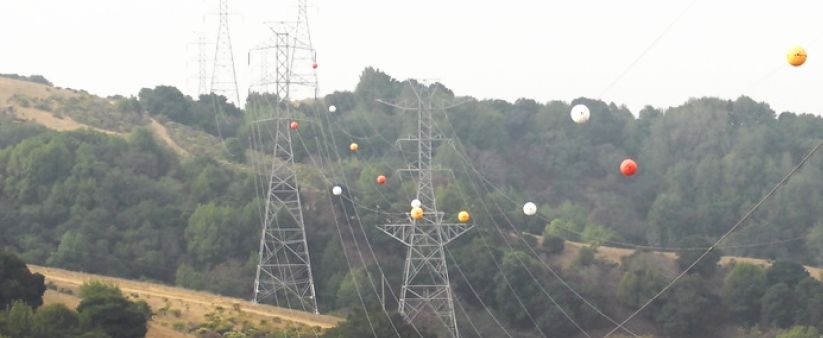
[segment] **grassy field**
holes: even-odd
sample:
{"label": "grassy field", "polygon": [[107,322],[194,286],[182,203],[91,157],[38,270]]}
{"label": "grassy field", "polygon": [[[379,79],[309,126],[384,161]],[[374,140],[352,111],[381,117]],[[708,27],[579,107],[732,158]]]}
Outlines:
{"label": "grassy field", "polygon": [[117,285],[129,298],[146,301],[151,307],[156,316],[151,321],[148,337],[191,337],[185,332],[216,317],[222,317],[226,323],[235,324],[239,327],[246,323],[253,324],[258,327],[266,327],[279,328],[291,326],[307,326],[328,328],[336,325],[342,320],[333,316],[318,315],[271,306],[251,303],[247,300],[219,296],[212,294],[157,284],[96,275],[39,266],[29,265],[30,270],[44,275],[49,288],[44,297],[44,303],[62,303],[73,308],[79,303],[78,289],[85,281],[98,280]]}

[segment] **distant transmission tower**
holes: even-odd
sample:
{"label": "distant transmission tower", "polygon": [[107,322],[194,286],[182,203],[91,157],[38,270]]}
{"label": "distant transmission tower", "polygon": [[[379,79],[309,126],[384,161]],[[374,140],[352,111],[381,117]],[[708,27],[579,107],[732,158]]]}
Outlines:
{"label": "distant transmission tower", "polygon": [[403,223],[387,224],[378,227],[383,231],[408,246],[398,311],[410,322],[414,321],[424,313],[435,317],[446,327],[452,337],[459,337],[454,305],[454,298],[450,283],[444,250],[444,246],[472,228],[472,224],[463,223],[443,223],[444,213],[437,209],[434,186],[432,180],[433,176],[432,159],[434,142],[448,140],[434,135],[432,130],[433,120],[432,92],[427,97],[419,96],[417,107],[398,107],[417,111],[418,117],[417,136],[399,140],[415,144],[417,148],[417,158],[404,171],[417,173],[417,199],[423,203],[424,215],[421,220],[415,220],[407,213],[408,221]]}
{"label": "distant transmission tower", "polygon": [[215,41],[215,50],[213,68],[209,92],[225,96],[229,101],[233,101],[237,106],[241,105],[234,61],[234,57],[229,29],[228,0],[220,0],[219,19],[219,25],[217,37]]}
{"label": "distant transmission tower", "polygon": [[[263,116],[253,123],[253,134],[257,144],[271,149],[256,149],[272,156],[266,191],[266,201],[259,255],[259,261],[254,286],[254,303],[260,303],[273,299],[276,305],[318,313],[304,221],[292,146],[292,130],[289,125],[293,120],[290,101],[293,93],[301,91],[316,92],[316,76],[301,77],[302,71],[294,71],[299,67],[307,68],[313,72],[313,59],[303,59],[297,55],[314,55],[311,43],[295,38],[301,24],[300,19],[305,14],[302,10],[297,22],[267,24],[275,35],[266,44],[251,51],[262,56],[261,70],[274,69],[274,74],[261,74],[256,85],[258,92],[267,93],[269,88],[274,87],[275,102],[269,102],[270,116]],[[305,28],[308,37],[308,26],[306,22]],[[300,304],[291,304],[294,299]]]}
{"label": "distant transmission tower", "polygon": [[198,33],[196,42],[198,50],[198,56],[197,60],[198,66],[198,95],[205,95],[209,93],[208,80],[207,64],[208,64],[206,48],[207,48],[207,41],[205,35],[202,33]]}

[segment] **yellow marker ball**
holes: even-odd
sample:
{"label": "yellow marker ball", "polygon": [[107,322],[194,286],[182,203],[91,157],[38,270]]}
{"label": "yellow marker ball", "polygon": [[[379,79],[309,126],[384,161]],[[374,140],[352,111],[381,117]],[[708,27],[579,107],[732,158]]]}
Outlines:
{"label": "yellow marker ball", "polygon": [[459,211],[458,218],[457,216],[459,222],[464,223],[468,222],[471,218],[469,213],[466,211],[461,211],[460,213]]}
{"label": "yellow marker ball", "polygon": [[350,146],[350,150],[353,152],[357,152],[359,149],[359,145],[356,143],[351,143]]}
{"label": "yellow marker ball", "polygon": [[792,48],[791,48],[787,54],[787,60],[790,65],[797,67],[803,65],[807,59],[807,55],[805,49],[801,47],[797,46]]}
{"label": "yellow marker ball", "polygon": [[411,217],[415,220],[419,220],[423,218],[424,212],[422,208],[416,207],[418,208],[413,208],[410,213]]}

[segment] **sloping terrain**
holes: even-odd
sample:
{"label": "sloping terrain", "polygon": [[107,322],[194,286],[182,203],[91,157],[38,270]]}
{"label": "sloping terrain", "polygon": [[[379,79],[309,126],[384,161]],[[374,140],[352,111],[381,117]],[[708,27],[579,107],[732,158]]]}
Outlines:
{"label": "sloping terrain", "polygon": [[214,138],[207,134],[185,126],[178,126],[171,128],[151,117],[127,115],[115,113],[116,109],[109,100],[93,96],[84,92],[58,88],[32,82],[0,77],[0,111],[19,120],[33,122],[57,131],[68,131],[82,129],[89,129],[112,135],[123,135],[134,127],[141,126],[148,127],[163,143],[180,156],[187,157],[197,150],[188,148],[178,142],[179,138]]}
{"label": "sloping terrain", "polygon": [[[635,250],[631,249],[603,246],[598,246],[595,256],[599,259],[620,264],[622,259],[633,254]],[[565,266],[572,261],[581,247],[587,246],[587,244],[569,241],[566,241],[565,247],[563,253],[559,259]],[[743,262],[765,266],[770,266],[772,262],[768,260],[763,259],[735,256],[723,256],[720,261],[720,265],[726,265],[735,262]],[[804,266],[811,276],[819,280],[823,277],[823,268],[808,266]],[[662,256],[673,262],[677,257],[675,253],[671,252],[655,252],[655,254]]]}
{"label": "sloping terrain", "polygon": [[145,301],[149,304],[156,315],[150,323],[149,337],[189,337],[185,332],[179,332],[208,321],[210,316],[217,314],[234,318],[235,321],[246,321],[254,323],[266,323],[275,327],[282,327],[300,325],[328,328],[336,325],[342,320],[333,316],[319,315],[259,304],[254,304],[246,300],[226,297],[169,286],[90,274],[40,266],[29,265],[30,271],[45,275],[49,289],[43,299],[47,303],[63,303],[74,308],[80,301],[77,295],[78,287],[87,281],[96,280],[117,285],[128,297]]}

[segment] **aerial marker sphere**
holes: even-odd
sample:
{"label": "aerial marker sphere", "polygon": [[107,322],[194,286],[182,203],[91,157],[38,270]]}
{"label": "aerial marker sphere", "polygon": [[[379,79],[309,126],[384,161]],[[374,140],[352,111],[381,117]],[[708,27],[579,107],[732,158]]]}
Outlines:
{"label": "aerial marker sphere", "polygon": [[526,202],[523,207],[523,211],[525,215],[532,216],[536,214],[537,210],[537,206],[532,202]]}
{"label": "aerial marker sphere", "polygon": [[412,199],[411,206],[413,208],[418,208],[422,207],[422,204],[420,200],[418,199],[414,199],[413,201]]}
{"label": "aerial marker sphere", "polygon": [[570,113],[572,120],[576,123],[580,124],[584,123],[588,121],[590,117],[590,111],[586,105],[580,104],[576,104],[572,109]]}
{"label": "aerial marker sphere", "polygon": [[359,146],[358,144],[353,142],[354,143],[351,143],[349,148],[351,152],[357,152],[359,150]]}
{"label": "aerial marker sphere", "polygon": [[298,129],[299,125],[298,122],[294,121],[293,120],[290,124],[290,128],[294,130]]}
{"label": "aerial marker sphere", "polygon": [[339,186],[334,186],[332,189],[332,193],[337,196],[341,195],[342,193],[342,188]]}
{"label": "aerial marker sphere", "polygon": [[381,175],[376,178],[376,180],[377,184],[382,185],[384,185],[386,182],[386,176],[382,175]]}
{"label": "aerial marker sphere", "polygon": [[331,105],[328,107],[328,111],[332,113],[336,112],[337,109],[335,105]]}
{"label": "aerial marker sphere", "polygon": [[787,60],[790,65],[797,67],[803,65],[807,59],[807,55],[805,49],[799,46],[791,48],[787,54]]}
{"label": "aerial marker sphere", "polygon": [[623,175],[627,176],[631,176],[635,174],[637,170],[637,165],[635,161],[631,159],[626,159],[621,163],[620,167],[620,171]]}
{"label": "aerial marker sphere", "polygon": [[419,207],[415,207],[417,208],[413,208],[410,213],[411,217],[415,220],[419,220],[423,218],[423,213],[424,215],[423,209]]}
{"label": "aerial marker sphere", "polygon": [[458,217],[457,217],[459,222],[464,223],[468,222],[470,219],[470,214],[466,211],[462,211],[458,213]]}
{"label": "aerial marker sphere", "polygon": [[317,63],[313,63],[312,66],[313,69],[317,69],[318,68],[318,64]]}

